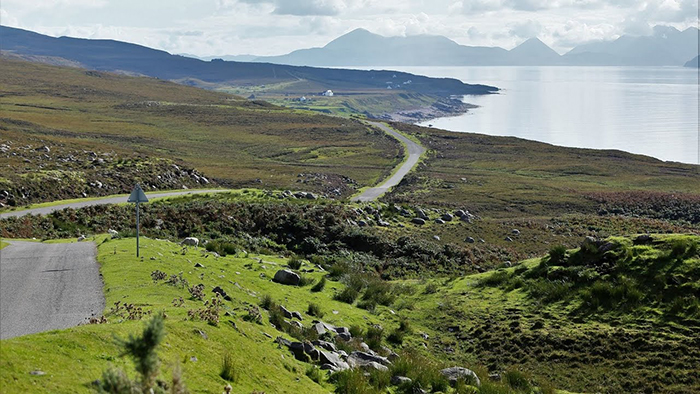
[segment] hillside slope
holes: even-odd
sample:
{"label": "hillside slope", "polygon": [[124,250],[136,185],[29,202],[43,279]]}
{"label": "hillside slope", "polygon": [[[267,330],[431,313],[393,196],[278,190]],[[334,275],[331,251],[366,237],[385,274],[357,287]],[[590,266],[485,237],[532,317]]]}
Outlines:
{"label": "hillside slope", "polygon": [[[293,188],[339,196],[351,195],[356,188],[373,184],[390,171],[401,159],[401,148],[396,141],[355,121],[292,111],[263,102],[245,100],[239,97],[188,87],[157,79],[127,77],[101,72],[50,66],[0,58],[2,94],[0,98],[0,146],[0,189],[11,193],[14,204],[128,192],[136,180],[145,183],[152,189],[176,189],[200,186],[218,180],[225,185],[255,185],[260,187]],[[9,203],[8,195],[3,193],[4,203]]]}

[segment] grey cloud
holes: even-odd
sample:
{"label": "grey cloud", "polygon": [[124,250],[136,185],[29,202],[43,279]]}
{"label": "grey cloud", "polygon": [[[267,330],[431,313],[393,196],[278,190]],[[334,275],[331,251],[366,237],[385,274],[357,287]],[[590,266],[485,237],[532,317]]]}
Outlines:
{"label": "grey cloud", "polygon": [[510,24],[510,34],[517,37],[527,39],[538,36],[542,32],[543,26],[537,21],[531,20],[527,20],[522,22],[518,22]]}

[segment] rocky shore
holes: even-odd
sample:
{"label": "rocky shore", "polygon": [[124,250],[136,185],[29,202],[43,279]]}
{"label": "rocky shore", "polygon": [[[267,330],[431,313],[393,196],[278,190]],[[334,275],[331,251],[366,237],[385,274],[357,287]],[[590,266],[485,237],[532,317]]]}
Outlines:
{"label": "rocky shore", "polygon": [[470,110],[479,107],[473,104],[466,103],[459,99],[455,98],[445,98],[439,100],[430,106],[422,107],[410,110],[405,110],[384,114],[377,117],[378,119],[408,123],[416,123],[438,118],[457,116],[466,113]]}

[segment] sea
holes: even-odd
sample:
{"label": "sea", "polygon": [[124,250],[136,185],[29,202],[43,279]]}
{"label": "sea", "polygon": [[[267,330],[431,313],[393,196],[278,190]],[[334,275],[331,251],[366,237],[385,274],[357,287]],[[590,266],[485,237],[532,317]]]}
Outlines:
{"label": "sea", "polygon": [[499,94],[484,96],[465,96],[463,101],[480,106],[463,115],[431,120],[420,124],[458,132],[472,132],[500,136],[512,136],[570,147],[620,150],[654,157],[666,161],[700,164],[700,137],[699,70],[681,67],[381,67],[434,77],[447,77],[456,78],[466,83],[492,85],[501,89]]}

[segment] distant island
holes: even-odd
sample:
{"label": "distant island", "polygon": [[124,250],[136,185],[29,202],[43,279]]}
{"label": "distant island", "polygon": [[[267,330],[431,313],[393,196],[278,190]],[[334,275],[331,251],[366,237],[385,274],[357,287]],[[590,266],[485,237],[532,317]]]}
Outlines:
{"label": "distant island", "polygon": [[422,35],[402,37],[386,37],[361,29],[354,30],[332,41],[323,47],[297,50],[285,55],[260,57],[251,60],[257,62],[309,66],[486,66],[495,65],[528,66],[682,66],[688,59],[698,55],[698,29],[694,27],[681,31],[669,26],[656,26],[650,36],[623,36],[613,41],[599,41],[579,45],[562,56],[536,37],[532,37],[510,51],[499,47],[464,46],[443,36]]}
{"label": "distant island", "polygon": [[696,56],[696,57],[692,59],[685,63],[684,67],[696,68],[700,67],[700,56]]}

